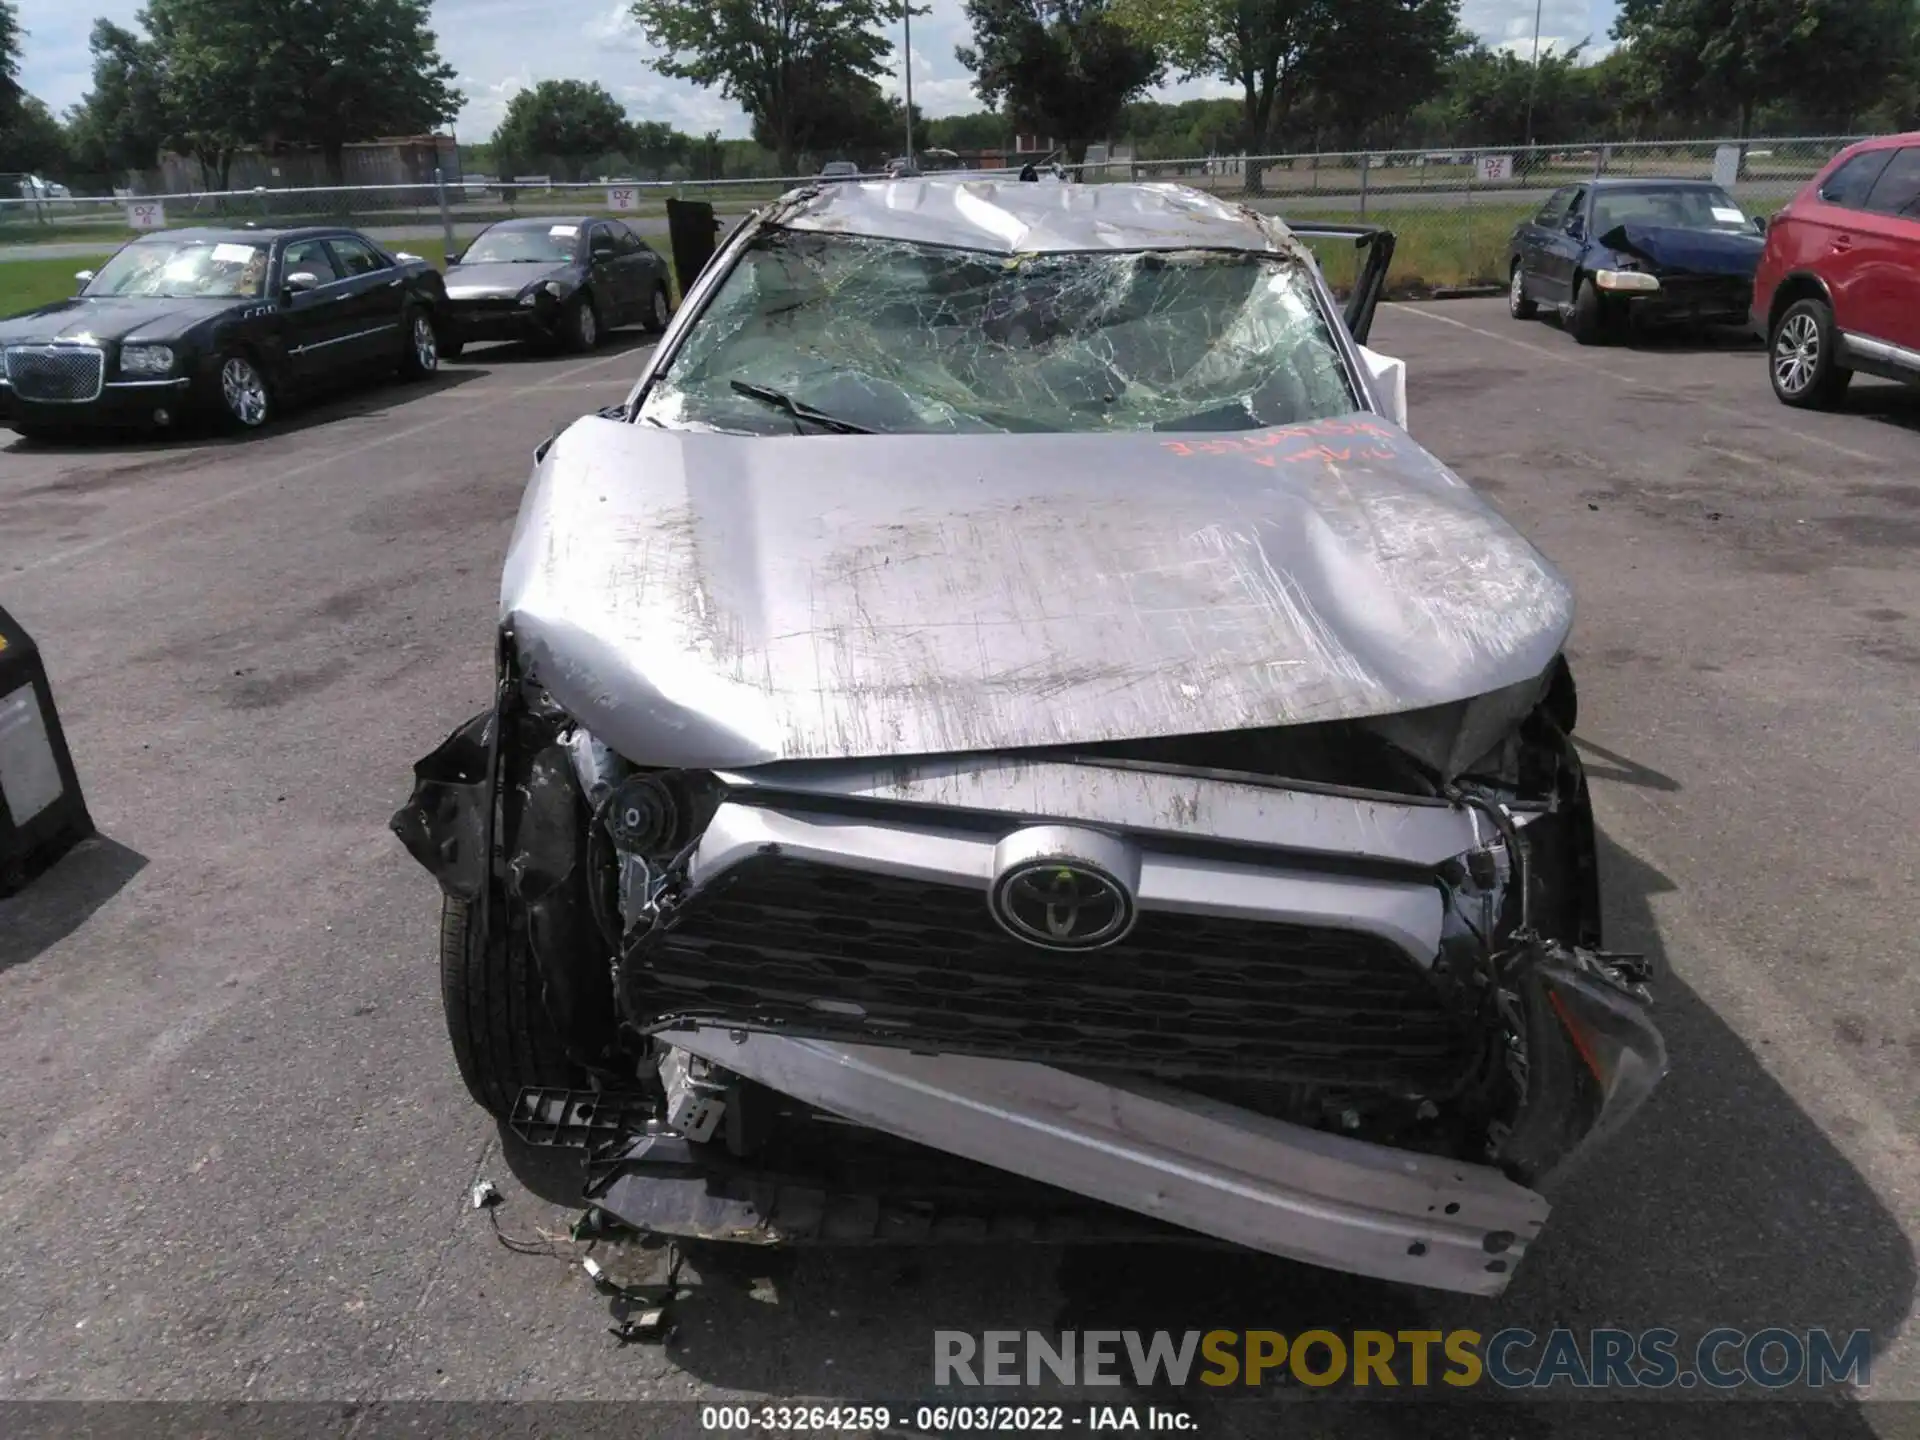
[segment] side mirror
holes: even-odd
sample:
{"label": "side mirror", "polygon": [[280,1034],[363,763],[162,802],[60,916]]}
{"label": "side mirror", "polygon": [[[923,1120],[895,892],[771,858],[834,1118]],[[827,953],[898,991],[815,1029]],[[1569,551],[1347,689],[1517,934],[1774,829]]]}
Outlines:
{"label": "side mirror", "polygon": [[1584,239],[1586,229],[1584,219],[1577,213],[1568,218],[1565,225],[1565,231],[1572,239]]}
{"label": "side mirror", "polygon": [[444,253],[443,257],[445,266],[449,268],[453,267],[461,262],[463,252],[455,251],[449,251]]}
{"label": "side mirror", "polygon": [[1763,235],[1769,231],[1774,217],[1770,216],[1755,216],[1752,222],[1757,232]]}
{"label": "side mirror", "polygon": [[297,296],[317,289],[320,283],[317,275],[310,272],[295,272],[285,276],[283,283],[283,294],[288,301]]}
{"label": "side mirror", "polygon": [[96,272],[90,269],[77,271],[73,277],[79,284],[83,288],[93,280]]}

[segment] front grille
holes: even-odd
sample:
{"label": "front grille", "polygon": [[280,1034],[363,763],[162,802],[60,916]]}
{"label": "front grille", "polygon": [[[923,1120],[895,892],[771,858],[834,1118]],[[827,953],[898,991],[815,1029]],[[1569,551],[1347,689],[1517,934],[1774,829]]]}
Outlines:
{"label": "front grille", "polygon": [[1668,304],[1743,312],[1751,305],[1752,281],[1738,277],[1714,276],[1681,276],[1662,279],[1661,292]]}
{"label": "front grille", "polygon": [[1469,1063],[1466,1029],[1427,973],[1384,938],[1337,929],[1144,911],[1125,941],[1105,949],[1065,954],[1027,946],[994,925],[981,890],[850,871],[776,855],[750,857],[698,892],[632,948],[623,969],[623,1001],[635,1021],[696,1018],[828,1039],[1168,1076],[1239,1077],[1392,1093],[1440,1093],[1452,1088]]}
{"label": "front grille", "polygon": [[80,403],[97,399],[101,392],[104,374],[104,353],[100,348],[91,346],[52,345],[48,346],[9,346],[6,350],[6,373],[17,396],[24,400],[54,403]]}

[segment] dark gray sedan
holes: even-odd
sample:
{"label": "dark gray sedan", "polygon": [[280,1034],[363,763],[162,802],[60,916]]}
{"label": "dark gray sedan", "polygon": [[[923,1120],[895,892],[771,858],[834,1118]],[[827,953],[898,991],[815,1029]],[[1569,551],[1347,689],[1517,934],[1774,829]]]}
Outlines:
{"label": "dark gray sedan", "polygon": [[594,348],[607,331],[638,322],[657,334],[673,314],[667,262],[620,220],[595,216],[517,217],[488,226],[464,253],[448,255],[442,353],[452,359],[472,342],[526,340],[584,351]]}

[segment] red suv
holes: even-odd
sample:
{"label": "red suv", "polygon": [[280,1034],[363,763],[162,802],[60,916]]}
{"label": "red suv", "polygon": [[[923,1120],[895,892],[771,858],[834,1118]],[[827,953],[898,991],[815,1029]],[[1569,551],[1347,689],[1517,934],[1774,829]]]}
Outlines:
{"label": "red suv", "polygon": [[1787,405],[1826,409],[1841,400],[1854,371],[1920,384],[1920,132],[1865,140],[1842,151],[1772,220],[1755,278],[1752,320],[1768,342],[1770,375],[1776,396]]}

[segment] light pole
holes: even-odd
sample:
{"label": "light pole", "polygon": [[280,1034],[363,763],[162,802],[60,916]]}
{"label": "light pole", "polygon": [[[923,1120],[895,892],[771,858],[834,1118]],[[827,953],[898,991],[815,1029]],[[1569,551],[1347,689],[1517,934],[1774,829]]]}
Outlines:
{"label": "light pole", "polygon": [[1532,119],[1538,75],[1539,45],[1543,0],[1536,0],[1536,14],[1533,36],[1532,59],[1529,78],[1529,86],[1525,124],[1525,147],[1530,154],[1533,142],[1532,129]]}
{"label": "light pole", "polygon": [[903,9],[905,74],[904,78],[905,104],[904,108],[906,141],[905,159],[910,167],[914,163],[911,70],[911,0],[903,0]]}

